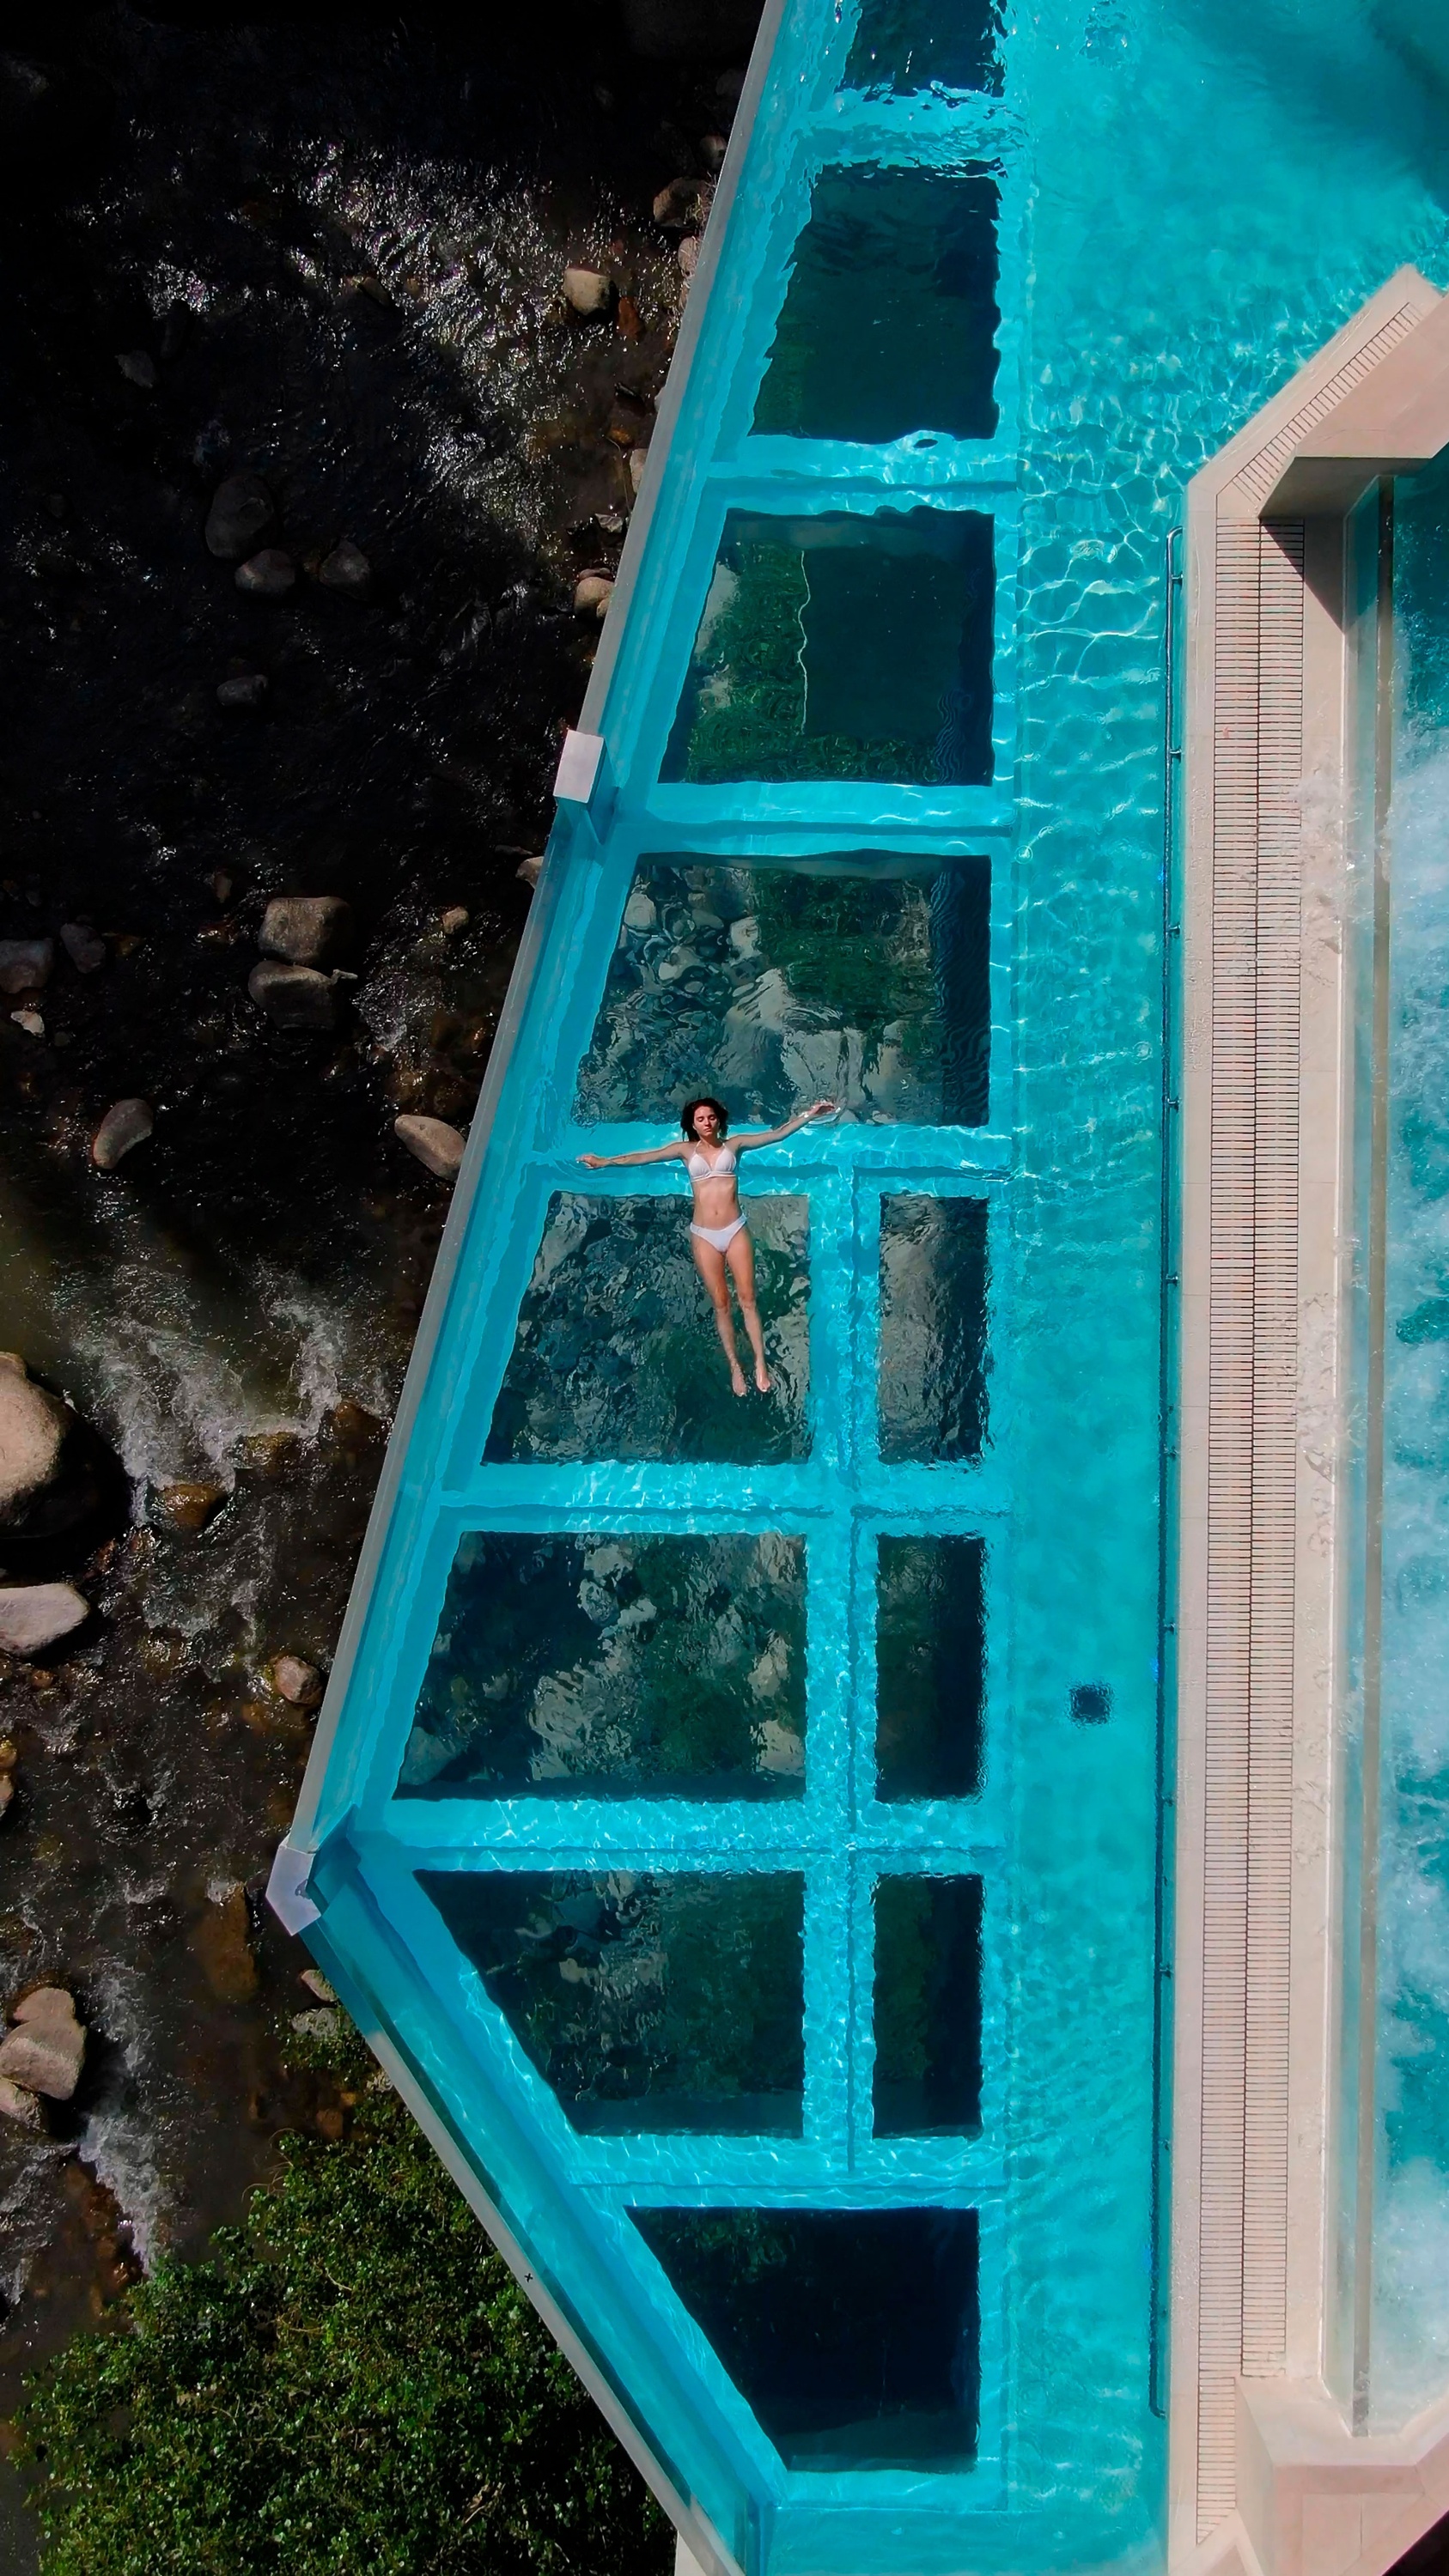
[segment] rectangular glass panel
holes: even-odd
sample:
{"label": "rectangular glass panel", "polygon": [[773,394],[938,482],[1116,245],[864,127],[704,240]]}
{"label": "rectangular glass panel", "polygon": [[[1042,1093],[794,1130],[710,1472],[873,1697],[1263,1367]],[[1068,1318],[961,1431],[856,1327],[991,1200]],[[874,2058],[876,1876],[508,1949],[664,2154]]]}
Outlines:
{"label": "rectangular glass panel", "polygon": [[[488,1461],[703,1460],[752,1464],[798,1459],[808,1454],[808,1202],[798,1197],[747,1198],[741,1203],[750,1225],[756,1289],[773,1389],[736,1398],[691,1247],[689,1185],[681,1172],[676,1195],[667,1199],[558,1193],[553,1197],[483,1454]],[[749,1357],[736,1303],[736,1340]]]}
{"label": "rectangular glass panel", "polygon": [[970,1797],[980,1792],[983,1762],[984,1628],[982,1541],[973,1537],[881,1537],[878,1543],[876,1744],[877,1794],[883,1800]]}
{"label": "rectangular glass panel", "polygon": [[877,2136],[975,2130],[980,2127],[981,2061],[982,1884],[978,1878],[893,1875],[879,1879],[875,1892],[874,2070],[873,2083],[874,2129]]}
{"label": "rectangular glass panel", "polygon": [[787,519],[730,512],[664,763],[663,776],[702,784],[734,780],[874,779],[948,785],[988,782],[992,774],[993,521],[979,512],[921,509]]}
{"label": "rectangular glass panel", "polygon": [[847,65],[847,83],[870,90],[918,91],[936,83],[947,88],[999,91],[1002,71],[997,45],[1000,13],[996,0],[954,0],[948,8],[938,0],[862,0],[861,15]]}
{"label": "rectangular glass panel", "polygon": [[978,1458],[986,1432],[986,1354],[987,1208],[981,1199],[911,1194],[885,1197],[881,1209],[881,1296],[878,1398],[880,1455],[884,1461],[944,1463]]}
{"label": "rectangular glass panel", "polygon": [[822,171],[813,189],[810,216],[796,247],[788,290],[754,413],[754,431],[874,443],[891,442],[913,431],[933,431],[964,439],[990,438],[996,429],[998,188],[979,164],[962,174],[846,166]]}
{"label": "rectangular glass panel", "polygon": [[419,1872],[419,1880],[530,2058],[580,2130],[602,2133],[677,2131],[799,2135],[803,2079],[803,1879],[799,1876],[530,1872]]}
{"label": "rectangular glass panel", "polygon": [[641,864],[630,895],[592,1043],[579,1076],[578,1111],[581,1118],[676,1120],[683,1099],[700,1090],[721,1096],[736,1123],[778,1123],[815,1098],[829,1095],[858,1118],[982,1125],[988,1116],[990,1017],[990,862],[972,857],[907,875],[904,863],[887,857],[852,871],[839,861],[795,868],[716,866],[663,858]]}
{"label": "rectangular glass panel", "polygon": [[469,1532],[460,1541],[399,1781],[400,1796],[630,1797],[652,1789],[678,1797],[796,1796],[803,1786],[805,1706],[805,1573],[803,1540],[788,1537],[552,1535]]}
{"label": "rectangular glass panel", "polygon": [[969,2466],[975,2455],[979,2401],[978,2221],[976,2212],[924,2208],[812,2211],[765,2209],[671,2210],[638,2208],[633,2218],[681,2301],[709,2339],[722,2365],[789,2468],[819,2471],[913,2466],[940,2469]]}

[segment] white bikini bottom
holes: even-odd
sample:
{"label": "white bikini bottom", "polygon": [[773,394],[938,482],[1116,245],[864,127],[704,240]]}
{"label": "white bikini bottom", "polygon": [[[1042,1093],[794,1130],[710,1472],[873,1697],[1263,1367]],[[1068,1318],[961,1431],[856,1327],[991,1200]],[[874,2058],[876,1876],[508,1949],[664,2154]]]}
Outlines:
{"label": "white bikini bottom", "polygon": [[746,1220],[742,1214],[725,1227],[719,1228],[691,1223],[690,1232],[723,1253],[746,1224]]}

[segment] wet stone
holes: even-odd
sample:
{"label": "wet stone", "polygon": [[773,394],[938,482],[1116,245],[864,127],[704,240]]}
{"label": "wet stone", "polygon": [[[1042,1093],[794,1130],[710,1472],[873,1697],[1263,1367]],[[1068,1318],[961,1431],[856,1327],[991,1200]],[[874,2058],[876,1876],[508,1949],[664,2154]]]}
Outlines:
{"label": "wet stone", "polygon": [[403,1115],[394,1120],[394,1134],[434,1177],[450,1180],[455,1177],[463,1159],[465,1140],[459,1130],[442,1120],[424,1115]]}
{"label": "wet stone", "polygon": [[96,1168],[105,1171],[113,1170],[129,1152],[152,1136],[154,1130],[154,1117],[150,1104],[142,1098],[134,1097],[115,1102],[106,1112],[92,1141],[91,1158]]}
{"label": "wet stone", "polygon": [[290,896],[272,899],[267,905],[257,940],[263,954],[295,966],[319,968],[329,964],[349,943],[352,925],[351,907],[343,898],[332,896]]}
{"label": "wet stone", "polygon": [[318,573],[319,582],[327,588],[357,597],[365,596],[372,587],[372,569],[368,558],[352,540],[344,538],[322,561]]}
{"label": "wet stone", "polygon": [[105,942],[89,924],[67,923],[61,926],[60,939],[67,955],[77,972],[87,975],[96,972],[105,964],[107,953]]}
{"label": "wet stone", "polygon": [[29,1656],[42,1651],[80,1627],[89,1615],[89,1602],[71,1585],[64,1582],[0,1587],[0,1648],[13,1655]]}
{"label": "wet stone", "polygon": [[39,1988],[15,2006],[12,2028],[0,2043],[0,2078],[56,2100],[69,2101],[75,2090],[84,2060],[86,2033],[77,2016],[73,1998],[65,1989]]}
{"label": "wet stone", "polygon": [[263,673],[246,673],[232,676],[218,684],[216,694],[218,706],[230,710],[246,710],[258,708],[265,702],[269,692],[269,678]]}
{"label": "wet stone", "polygon": [[42,989],[49,981],[54,965],[54,943],[50,938],[0,940],[0,993],[15,995]]}
{"label": "wet stone", "polygon": [[319,1705],[324,1691],[323,1677],[315,1665],[294,1655],[285,1653],[274,1658],[268,1668],[268,1677],[279,1696],[294,1706],[309,1708]]}
{"label": "wet stone", "polygon": [[155,363],[148,352],[140,349],[118,353],[116,362],[120,371],[129,383],[143,390],[154,390],[158,381]]}
{"label": "wet stone", "polygon": [[196,1534],[205,1529],[228,1499],[226,1488],[217,1485],[196,1481],[180,1481],[160,1488],[153,1497],[152,1516],[163,1525],[181,1534]]}
{"label": "wet stone", "polygon": [[44,2129],[44,2114],[36,2094],[8,2077],[0,2077],[0,2116],[30,2131],[39,2132]]}
{"label": "wet stone", "polygon": [[268,960],[254,968],[247,982],[250,998],[281,1028],[294,1030],[331,1031],[336,1025],[336,992],[330,978],[312,969]]}
{"label": "wet stone", "polygon": [[79,1418],[60,1400],[29,1380],[22,1361],[8,1353],[0,1370],[0,1529],[24,1530],[44,1520],[53,1527],[76,1515],[63,1512],[66,1443],[79,1428]]}
{"label": "wet stone", "polygon": [[613,291],[611,279],[604,273],[587,268],[570,266],[563,271],[563,290],[566,301],[577,314],[588,317],[601,313],[608,307]]}
{"label": "wet stone", "polygon": [[701,182],[689,177],[678,177],[656,195],[652,208],[654,222],[667,229],[679,229],[697,217],[702,191]]}
{"label": "wet stone", "polygon": [[266,548],[240,564],[235,575],[236,588],[248,596],[273,598],[287,595],[296,583],[296,567],[290,555],[280,548]]}
{"label": "wet stone", "polygon": [[247,556],[255,542],[272,521],[274,513],[270,492],[259,476],[252,472],[243,472],[226,479],[215,493],[205,526],[205,542],[210,553],[223,560],[237,561]]}

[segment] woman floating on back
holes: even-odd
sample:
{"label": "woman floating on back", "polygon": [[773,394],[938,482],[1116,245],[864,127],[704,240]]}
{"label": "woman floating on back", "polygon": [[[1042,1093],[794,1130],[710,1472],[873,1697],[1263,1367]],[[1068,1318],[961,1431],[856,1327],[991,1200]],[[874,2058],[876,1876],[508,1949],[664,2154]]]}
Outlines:
{"label": "woman floating on back", "polygon": [[748,1387],[738,1356],[730,1299],[731,1275],[754,1360],[755,1385],[762,1394],[771,1390],[755,1293],[753,1252],[747,1223],[739,1205],[736,1169],[739,1154],[779,1141],[815,1118],[834,1114],[835,1102],[821,1099],[772,1130],[743,1134],[727,1145],[728,1115],[721,1102],[703,1095],[685,1103],[681,1113],[682,1139],[654,1148],[614,1156],[582,1155],[578,1160],[590,1170],[680,1159],[685,1163],[694,1191],[694,1214],[690,1232],[695,1262],[711,1299],[735,1394],[745,1396]]}

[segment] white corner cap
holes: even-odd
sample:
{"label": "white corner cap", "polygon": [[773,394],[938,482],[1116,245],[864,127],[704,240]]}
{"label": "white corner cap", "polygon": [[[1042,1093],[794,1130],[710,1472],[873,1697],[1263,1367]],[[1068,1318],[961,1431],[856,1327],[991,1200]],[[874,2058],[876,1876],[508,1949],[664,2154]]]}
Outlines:
{"label": "white corner cap", "polygon": [[286,1837],[277,1848],[268,1882],[267,1900],[288,1934],[297,1935],[320,1918],[320,1909],[306,1892],[316,1852],[298,1848]]}
{"label": "white corner cap", "polygon": [[605,748],[602,736],[580,732],[571,728],[566,733],[554,784],[554,794],[557,801],[587,807],[599,776]]}

